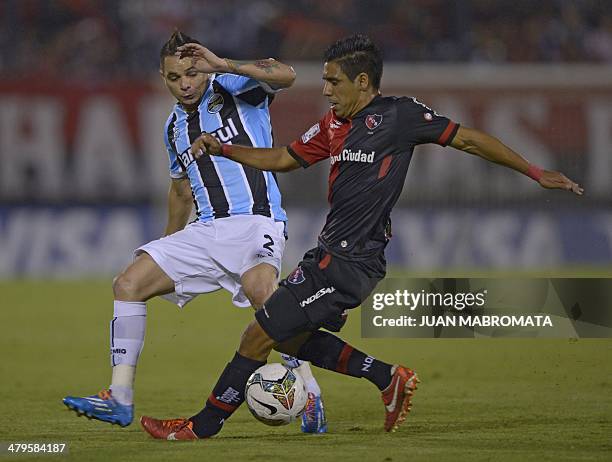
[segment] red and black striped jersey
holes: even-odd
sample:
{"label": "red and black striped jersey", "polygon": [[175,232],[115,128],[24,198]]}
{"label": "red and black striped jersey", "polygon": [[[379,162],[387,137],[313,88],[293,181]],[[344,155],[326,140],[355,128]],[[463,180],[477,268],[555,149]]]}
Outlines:
{"label": "red and black striped jersey", "polygon": [[350,120],[337,118],[332,109],[299,139],[291,143],[287,148],[290,154],[305,168],[325,159],[331,161],[328,197],[330,208],[325,225],[319,237],[319,244],[331,254],[352,259],[363,259],[368,258],[384,250],[390,236],[390,213],[400,195],[415,146],[426,143],[435,143],[445,146],[451,142],[458,129],[458,124],[440,115],[414,98],[377,96]]}

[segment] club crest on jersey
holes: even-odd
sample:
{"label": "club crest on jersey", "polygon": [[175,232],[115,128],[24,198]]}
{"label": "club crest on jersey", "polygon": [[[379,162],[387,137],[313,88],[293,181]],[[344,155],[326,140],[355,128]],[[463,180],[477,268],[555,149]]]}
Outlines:
{"label": "club crest on jersey", "polygon": [[305,281],[305,277],[302,269],[299,265],[287,278],[287,281],[292,284],[300,284],[304,282]]}
{"label": "club crest on jersey", "polygon": [[307,143],[320,132],[320,127],[318,123],[314,125],[313,125],[307,132],[302,135],[301,139],[303,144]]}
{"label": "club crest on jersey", "polygon": [[374,130],[376,128],[382,123],[383,117],[382,115],[376,114],[368,114],[365,119],[365,123],[366,127],[370,130]]}
{"label": "club crest on jersey", "polygon": [[212,114],[218,113],[223,107],[224,101],[224,99],[222,95],[218,93],[213,93],[207,102],[207,111]]}

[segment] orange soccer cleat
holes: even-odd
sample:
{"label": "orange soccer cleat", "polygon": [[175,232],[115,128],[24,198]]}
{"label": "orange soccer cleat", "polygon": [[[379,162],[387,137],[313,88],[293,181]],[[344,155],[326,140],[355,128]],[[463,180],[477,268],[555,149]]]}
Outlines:
{"label": "orange soccer cleat", "polygon": [[391,371],[392,377],[390,385],[382,392],[382,398],[386,411],[384,427],[385,431],[395,431],[405,419],[411,407],[411,400],[413,393],[417,388],[417,384],[419,380],[415,372],[408,368],[400,365],[394,365]]}
{"label": "orange soccer cleat", "polygon": [[142,416],[140,422],[145,431],[150,434],[153,438],[169,440],[196,440],[200,438],[193,432],[193,423],[185,418],[161,420],[146,416]]}

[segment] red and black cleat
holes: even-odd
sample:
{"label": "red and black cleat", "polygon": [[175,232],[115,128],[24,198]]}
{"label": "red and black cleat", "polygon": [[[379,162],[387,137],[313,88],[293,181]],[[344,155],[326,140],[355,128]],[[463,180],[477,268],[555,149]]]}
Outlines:
{"label": "red and black cleat", "polygon": [[391,383],[386,389],[382,391],[382,398],[386,412],[384,426],[385,431],[395,431],[404,420],[411,408],[411,400],[414,392],[417,388],[419,380],[415,372],[408,368],[400,365],[396,365],[391,370],[392,376]]}

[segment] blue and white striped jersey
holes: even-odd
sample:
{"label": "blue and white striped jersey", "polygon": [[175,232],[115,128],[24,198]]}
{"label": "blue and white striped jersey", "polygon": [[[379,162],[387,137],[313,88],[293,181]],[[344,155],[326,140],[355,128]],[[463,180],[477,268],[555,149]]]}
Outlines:
{"label": "blue and white striped jersey", "polygon": [[243,165],[223,157],[203,155],[196,161],[189,151],[190,145],[203,132],[211,133],[224,143],[234,143],[247,146],[272,147],[272,130],[270,121],[269,106],[272,96],[254,79],[231,74],[212,74],[209,80],[209,84],[196,111],[188,113],[177,102],[167,121],[165,128],[165,142],[169,157],[170,177],[175,178],[189,177],[198,220],[204,221],[236,215],[251,214],[268,216],[277,221],[287,221],[286,214],[281,205],[281,196],[275,174]]}

